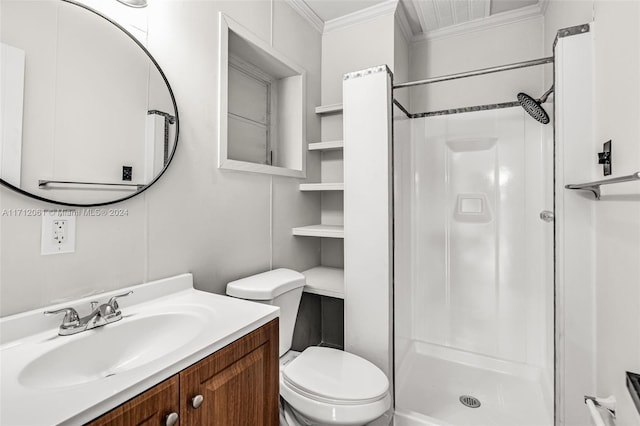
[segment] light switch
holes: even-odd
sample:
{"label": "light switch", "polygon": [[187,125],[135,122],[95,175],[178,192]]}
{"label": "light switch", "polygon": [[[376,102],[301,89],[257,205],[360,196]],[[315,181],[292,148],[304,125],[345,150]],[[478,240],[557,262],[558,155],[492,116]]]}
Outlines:
{"label": "light switch", "polygon": [[75,252],[75,228],[76,218],[75,211],[44,211],[42,218],[42,230],[41,253],[43,255],[70,253]]}

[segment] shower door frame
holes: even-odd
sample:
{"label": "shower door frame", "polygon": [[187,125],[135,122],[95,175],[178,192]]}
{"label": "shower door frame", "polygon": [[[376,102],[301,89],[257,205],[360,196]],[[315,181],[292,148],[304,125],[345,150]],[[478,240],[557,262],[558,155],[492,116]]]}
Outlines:
{"label": "shower door frame", "polygon": [[[554,42],[553,56],[477,70],[431,78],[412,82],[393,84],[393,90],[476,76],[547,64],[554,64],[554,68],[552,90],[555,86],[555,61],[556,55]],[[554,358],[551,364],[553,381],[552,385],[553,395],[552,405],[553,409],[552,417],[555,426],[563,424],[563,419],[558,417],[560,402],[558,387],[564,385],[559,380],[557,372],[558,360],[558,340],[560,336],[558,329],[556,307],[557,303],[556,256],[556,225],[554,221],[552,233],[553,251],[552,255],[553,283],[552,289],[553,295],[553,334],[552,349]],[[391,103],[397,107],[409,119],[482,111],[522,106],[518,101],[463,107],[443,110],[412,113],[394,97],[392,91]],[[554,215],[556,211],[556,133],[556,108],[554,95],[553,106],[554,119],[552,123],[553,128],[552,137],[552,162],[551,169],[552,180],[551,185],[553,209]],[[395,304],[395,279],[394,279],[392,300],[394,325],[392,329],[393,337],[392,353],[393,373],[393,405],[394,411],[396,404],[396,359],[395,355],[396,337]],[[571,30],[562,34],[569,35],[584,32],[584,26],[577,26],[577,31]],[[392,139],[392,144],[395,144],[395,130]],[[394,269],[396,261],[394,248]],[[395,223],[394,225],[394,241],[395,237]],[[560,36],[562,30],[557,33]]]}
{"label": "shower door frame", "polygon": [[[577,77],[581,78],[582,90],[567,95],[574,103],[592,104],[593,81],[592,44],[593,23],[587,23],[557,30],[553,46],[553,53],[551,57],[528,61],[412,82],[396,84],[392,88],[397,89],[502,71],[530,66],[553,63],[553,86],[556,91],[553,100],[553,134],[552,138],[553,160],[552,168],[553,188],[553,212],[554,216],[553,235],[553,336],[554,355],[553,366],[553,405],[554,426],[564,425],[569,412],[570,421],[586,419],[579,413],[584,413],[579,393],[585,389],[595,392],[595,378],[581,374],[583,370],[593,370],[595,364],[593,352],[587,361],[580,360],[575,348],[566,347],[565,333],[583,332],[579,336],[594,346],[593,335],[587,334],[594,329],[593,317],[589,323],[589,315],[593,313],[585,308],[585,312],[576,322],[587,322],[579,327],[575,325],[566,325],[563,318],[567,315],[567,300],[575,298],[574,294],[567,296],[565,292],[567,286],[565,274],[567,255],[574,258],[583,254],[566,249],[564,218],[565,214],[564,187],[566,179],[572,179],[564,166],[566,145],[571,145],[571,136],[583,137],[593,143],[593,129],[580,125],[580,119],[573,117],[573,122],[569,123],[566,111],[571,109],[558,100],[564,96],[565,77],[570,76],[566,81],[571,81]],[[393,97],[392,91],[391,103],[399,108],[408,119],[431,116],[509,107],[514,103],[495,104],[421,113],[411,113]],[[583,42],[576,42],[571,50],[583,50],[577,55],[582,57],[583,62],[569,70],[565,70],[562,56],[563,50],[569,50],[560,39],[581,35],[591,37]],[[392,294],[393,318],[393,343],[392,347],[394,400],[395,408],[395,375],[396,371],[395,354],[395,301]],[[572,363],[578,361],[585,364],[580,371],[572,373],[565,372],[567,358],[571,358]],[[583,149],[579,152],[572,151],[570,155],[588,156],[592,154]],[[588,221],[584,216],[590,214],[590,210],[578,219]],[[572,133],[567,136],[567,130],[573,123]],[[395,294],[395,279],[392,287]],[[591,250],[589,245],[583,252]],[[392,144],[396,143],[394,134]],[[575,100],[576,93],[580,100]],[[593,279],[592,272],[588,278]],[[560,54],[557,48],[560,43]]]}

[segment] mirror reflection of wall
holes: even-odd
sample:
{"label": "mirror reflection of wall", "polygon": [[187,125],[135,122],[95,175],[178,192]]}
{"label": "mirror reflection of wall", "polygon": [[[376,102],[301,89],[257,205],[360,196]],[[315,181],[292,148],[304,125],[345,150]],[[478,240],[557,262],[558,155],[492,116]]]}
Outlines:
{"label": "mirror reflection of wall", "polygon": [[22,134],[24,90],[25,51],[0,42],[0,123],[2,123],[0,134],[0,177],[16,187],[20,187],[22,150]]}
{"label": "mirror reflection of wall", "polygon": [[[19,167],[14,167],[17,155],[13,154],[12,167],[6,167],[7,157],[3,154],[0,178],[28,192],[52,200],[78,204],[101,203],[126,197],[153,181],[166,165],[174,148],[176,126],[173,100],[163,77],[149,57],[128,35],[102,17],[76,5],[61,1],[37,1],[3,0],[0,5],[3,70],[7,49],[18,49],[24,53],[24,97],[21,138],[16,138],[17,130],[8,135],[2,131],[1,152],[21,152]],[[19,109],[17,100],[7,98],[8,93],[2,90],[2,114]],[[6,82],[3,72],[3,83],[13,87],[13,81]],[[16,72],[8,78],[20,80]],[[41,181],[53,181],[45,186]]]}

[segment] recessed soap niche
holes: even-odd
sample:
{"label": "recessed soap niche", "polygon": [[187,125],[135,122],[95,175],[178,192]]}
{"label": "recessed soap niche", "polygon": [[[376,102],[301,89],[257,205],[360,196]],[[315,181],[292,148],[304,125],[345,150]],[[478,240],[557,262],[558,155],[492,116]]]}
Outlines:
{"label": "recessed soap niche", "polygon": [[497,138],[457,138],[455,139],[447,139],[446,144],[452,152],[460,152],[479,151],[488,150],[496,146]]}
{"label": "recessed soap niche", "polygon": [[493,217],[492,210],[487,195],[478,193],[474,194],[458,194],[456,199],[454,215],[455,219],[460,222],[479,223],[488,223],[492,221]]}

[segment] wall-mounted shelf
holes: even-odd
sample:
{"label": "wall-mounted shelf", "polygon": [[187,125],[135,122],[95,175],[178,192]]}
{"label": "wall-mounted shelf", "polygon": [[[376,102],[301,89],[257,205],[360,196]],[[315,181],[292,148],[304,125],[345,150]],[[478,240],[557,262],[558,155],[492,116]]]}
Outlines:
{"label": "wall-mounted shelf", "polygon": [[337,298],[344,299],[344,271],[342,268],[338,268],[322,266],[318,266],[302,272],[306,279],[306,284],[304,288],[304,292]]}
{"label": "wall-mounted shelf", "polygon": [[343,107],[342,103],[337,103],[339,104],[334,104],[317,106],[315,110],[316,114],[334,114],[341,113],[343,109]]}
{"label": "wall-mounted shelf", "polygon": [[334,141],[329,141],[312,143],[308,144],[308,150],[312,151],[317,150],[331,150],[342,149],[344,146],[344,140],[336,140]]}
{"label": "wall-mounted shelf", "polygon": [[600,199],[601,194],[600,191],[600,186],[604,185],[620,183],[635,181],[640,180],[640,171],[630,175],[619,177],[590,182],[579,184],[570,184],[565,186],[566,189],[579,190],[584,190],[589,191],[593,193],[596,199]]}
{"label": "wall-mounted shelf", "polygon": [[335,238],[344,239],[344,227],[336,225],[324,225],[320,224],[318,225],[314,225],[292,228],[292,234],[296,236],[322,237],[327,238]]}
{"label": "wall-mounted shelf", "polygon": [[344,191],[344,183],[313,183],[311,184],[300,184],[299,187],[300,191]]}

